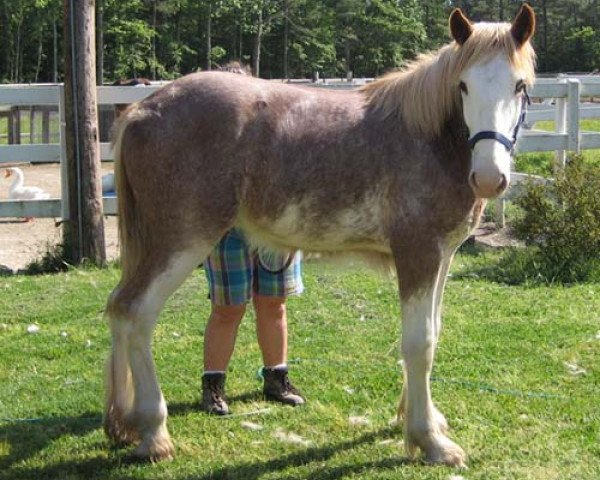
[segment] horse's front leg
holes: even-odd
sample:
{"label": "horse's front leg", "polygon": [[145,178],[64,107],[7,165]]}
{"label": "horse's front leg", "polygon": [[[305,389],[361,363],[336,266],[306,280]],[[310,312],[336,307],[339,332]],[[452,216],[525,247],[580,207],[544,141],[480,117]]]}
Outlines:
{"label": "horse's front leg", "polygon": [[[449,250],[448,253],[443,256],[442,260],[435,283],[434,313],[435,323],[434,335],[436,344],[439,339],[442,326],[442,302],[444,290],[450,266],[454,257],[454,252]],[[397,415],[398,424],[400,424],[405,417],[407,401],[407,390],[406,369],[403,367],[404,378],[404,382]],[[445,433],[450,430],[447,421],[443,414],[434,406],[434,416],[440,430]]]}
{"label": "horse's front leg", "polygon": [[409,455],[414,456],[418,448],[424,453],[426,461],[434,463],[441,463],[451,466],[464,466],[466,456],[463,450],[446,436],[447,424],[445,419],[434,405],[431,396],[430,377],[441,324],[440,309],[443,288],[451,256],[446,257],[436,245],[426,251],[421,244],[418,250],[418,255],[407,253],[396,255],[402,308],[402,336],[401,349],[404,361],[405,380],[399,413],[404,413],[404,422],[405,444]]}

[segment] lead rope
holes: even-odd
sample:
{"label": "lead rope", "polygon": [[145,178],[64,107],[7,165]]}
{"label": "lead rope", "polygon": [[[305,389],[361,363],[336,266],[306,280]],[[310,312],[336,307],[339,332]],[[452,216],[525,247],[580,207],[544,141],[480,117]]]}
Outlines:
{"label": "lead rope", "polygon": [[277,275],[282,273],[289,268],[298,250],[292,250],[288,255],[287,259],[283,267],[277,270],[271,270],[267,267],[264,264],[261,260],[259,252],[256,253],[256,257],[257,261],[261,268],[262,268],[270,274]]}

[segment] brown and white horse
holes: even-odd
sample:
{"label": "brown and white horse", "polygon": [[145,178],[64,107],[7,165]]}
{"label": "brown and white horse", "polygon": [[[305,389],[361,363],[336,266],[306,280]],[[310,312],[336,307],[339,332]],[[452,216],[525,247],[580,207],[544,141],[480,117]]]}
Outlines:
{"label": "brown and white horse", "polygon": [[441,327],[441,302],[446,276],[455,250],[474,228],[486,199],[499,195],[508,187],[511,151],[524,107],[525,87],[533,82],[535,57],[529,42],[535,27],[533,10],[525,4],[512,24],[470,23],[458,9],[450,16],[450,28],[454,41],[434,54],[422,56],[404,70],[387,75],[359,91],[337,92],[289,86],[222,72],[192,74],[171,83],[127,111],[118,125],[114,142],[121,241],[122,279],[109,298],[107,309],[112,335],[112,351],[107,365],[105,431],[113,441],[137,443],[135,454],[155,461],[173,456],[173,446],[166,427],[167,408],[156,377],[151,350],[151,334],[165,301],[204,258],[227,230],[236,225],[244,230],[254,245],[284,251],[294,250],[360,253],[393,264],[397,270],[402,314],[402,350],[405,377],[398,415],[404,422],[405,444],[411,457],[419,448],[428,462],[459,466],[465,463],[465,452],[447,437],[448,424],[431,399],[430,374]]}

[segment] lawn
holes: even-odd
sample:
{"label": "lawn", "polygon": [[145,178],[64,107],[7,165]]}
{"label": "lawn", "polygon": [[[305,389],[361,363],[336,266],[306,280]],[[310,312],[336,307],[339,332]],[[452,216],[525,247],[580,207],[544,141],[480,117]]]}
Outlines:
{"label": "lawn", "polygon": [[[452,425],[451,436],[469,453],[469,471],[459,471],[407,461],[401,445],[401,431],[389,423],[394,416],[402,383],[398,362],[399,311],[394,283],[356,266],[342,269],[316,264],[306,265],[304,296],[290,300],[290,361],[293,380],[308,397],[308,405],[296,409],[264,403],[256,375],[260,362],[252,318],[243,323],[227,383],[234,415],[224,418],[208,417],[197,409],[202,357],[202,333],[208,313],[205,280],[200,270],[171,298],[156,330],[154,352],[162,385],[170,410],[169,427],[178,451],[174,461],[154,465],[131,462],[127,449],[110,447],[101,429],[102,392],[101,371],[110,343],[102,312],[106,296],[118,280],[119,270],[78,270],[54,276],[0,277],[3,293],[0,305],[0,479],[60,478],[229,479],[449,479],[458,474],[466,479],[600,479],[600,321],[600,285],[517,287],[494,283],[477,275],[480,264],[495,263],[495,254],[459,254],[447,289],[444,327],[432,384],[434,398]],[[38,333],[26,333],[30,324],[39,326]],[[359,417],[358,425],[350,423],[350,417]]]}

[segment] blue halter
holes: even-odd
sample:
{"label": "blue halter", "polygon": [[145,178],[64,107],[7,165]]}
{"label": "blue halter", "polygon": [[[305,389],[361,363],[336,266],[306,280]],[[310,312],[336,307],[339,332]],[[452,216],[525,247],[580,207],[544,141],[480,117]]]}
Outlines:
{"label": "blue halter", "polygon": [[527,106],[531,104],[531,101],[526,89],[524,89],[524,93],[522,97],[521,112],[517,123],[513,131],[512,140],[500,133],[495,131],[481,131],[477,133],[472,137],[468,139],[468,145],[472,150],[475,146],[480,140],[488,139],[495,140],[499,142],[505,147],[507,151],[513,154],[515,145],[517,141],[517,137],[521,127],[525,122],[527,110]]}

